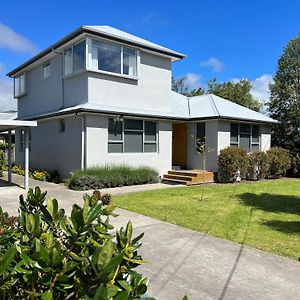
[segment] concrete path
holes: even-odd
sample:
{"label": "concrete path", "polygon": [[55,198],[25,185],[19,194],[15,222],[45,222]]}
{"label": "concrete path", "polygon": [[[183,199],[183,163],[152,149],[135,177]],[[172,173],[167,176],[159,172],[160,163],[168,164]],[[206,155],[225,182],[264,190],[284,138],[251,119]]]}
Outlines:
{"label": "concrete path", "polygon": [[[44,191],[47,191],[48,195],[56,199],[64,205],[67,213],[69,212],[73,204],[76,203],[82,204],[82,196],[87,193],[92,193],[92,191],[74,191],[70,190],[63,184],[56,184],[42,181],[38,181],[31,178],[29,180],[29,184],[32,189],[38,186]],[[13,184],[9,185],[7,182],[7,173],[5,173],[3,179],[0,178],[0,204],[2,200],[6,202],[6,210],[11,214],[17,214],[17,205],[20,194],[25,194],[25,190],[22,188],[23,186],[24,177],[13,173]],[[182,185],[167,184],[159,183],[153,184],[148,184],[133,186],[128,186],[105,189],[100,190],[102,194],[109,193],[112,195],[121,194],[126,194],[131,193],[138,192],[177,187],[184,186]]]}
{"label": "concrete path", "polygon": [[[186,293],[191,300],[208,299],[300,299],[300,263],[292,260],[270,254],[238,244],[223,240],[170,224],[118,208],[119,217],[112,220],[116,228],[125,225],[128,220],[132,220],[136,235],[141,232],[145,232],[141,254],[148,264],[138,267],[143,275],[149,278],[150,282],[148,294],[159,300],[181,300]],[[55,195],[65,209],[69,211],[73,203],[81,201],[82,193],[67,190],[62,187],[42,182],[40,186],[49,191],[51,196]],[[23,190],[16,186],[5,187],[3,183],[0,189],[0,204],[5,210],[14,211],[18,204],[18,196]]]}

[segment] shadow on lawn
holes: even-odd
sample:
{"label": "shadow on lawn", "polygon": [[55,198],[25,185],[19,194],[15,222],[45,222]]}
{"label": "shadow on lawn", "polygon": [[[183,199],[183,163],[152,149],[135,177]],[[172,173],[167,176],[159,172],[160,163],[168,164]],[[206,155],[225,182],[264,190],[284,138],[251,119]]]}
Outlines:
{"label": "shadow on lawn", "polygon": [[240,195],[239,194],[240,202],[243,204],[251,207],[269,212],[279,212],[300,215],[300,197],[296,196],[282,195],[278,195],[266,193],[258,194],[249,193],[245,193]]}
{"label": "shadow on lawn", "polygon": [[300,234],[300,221],[287,221],[274,220],[270,221],[266,221],[262,222],[262,225],[269,227],[278,231],[290,234]]}

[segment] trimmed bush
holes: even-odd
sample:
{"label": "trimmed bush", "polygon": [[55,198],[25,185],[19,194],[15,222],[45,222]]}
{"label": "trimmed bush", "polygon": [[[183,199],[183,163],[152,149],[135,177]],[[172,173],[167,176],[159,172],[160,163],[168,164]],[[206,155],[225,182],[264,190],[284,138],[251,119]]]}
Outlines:
{"label": "trimmed bush", "polygon": [[39,299],[43,300],[82,299],[142,299],[147,290],[148,280],[134,269],[144,263],[139,253],[140,243],[143,233],[133,238],[133,230],[131,222],[128,222],[126,228],[122,227],[112,235],[113,227],[110,223],[110,217],[117,217],[113,212],[115,205],[110,202],[110,196],[95,192],[90,196],[86,194],[83,198],[83,206],[73,205],[70,217],[65,214],[64,210],[59,208],[57,199],[48,198],[38,187],[34,190],[30,189],[26,198],[20,195],[19,218],[10,217],[0,209],[0,299]]}
{"label": "trimmed bush", "polygon": [[0,177],[4,176],[3,175],[4,158],[4,154],[3,150],[0,150]]}
{"label": "trimmed bush", "polygon": [[89,168],[85,170],[79,170],[75,171],[71,178],[67,182],[68,188],[75,190],[81,190],[98,189],[116,187],[135,185],[158,182],[158,172],[152,168],[148,167],[132,167],[125,165],[118,166],[116,165],[109,165],[107,166],[99,167],[95,167]]}
{"label": "trimmed bush", "polygon": [[290,154],[291,162],[291,168],[288,170],[287,175],[293,177],[300,177],[300,152],[293,151],[293,153],[291,150]]}
{"label": "trimmed bush", "polygon": [[252,180],[260,180],[266,178],[268,175],[269,170],[269,166],[268,157],[266,153],[262,151],[257,151],[252,153],[248,156],[249,160],[249,167],[247,177],[247,179]]}
{"label": "trimmed bush", "polygon": [[291,166],[291,159],[288,150],[278,147],[273,147],[266,152],[268,157],[269,168],[268,177],[271,178],[279,178],[284,175],[285,175],[288,170]]}
{"label": "trimmed bush", "polygon": [[246,178],[249,166],[249,161],[247,153],[245,149],[233,147],[229,147],[220,151],[218,158],[218,178],[220,182],[236,182],[238,175],[238,172],[241,179]]}

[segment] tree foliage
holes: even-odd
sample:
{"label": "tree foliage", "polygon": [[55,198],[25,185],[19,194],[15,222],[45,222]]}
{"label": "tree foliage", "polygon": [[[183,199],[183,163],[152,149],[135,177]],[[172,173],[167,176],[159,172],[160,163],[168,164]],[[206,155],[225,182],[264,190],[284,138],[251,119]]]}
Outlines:
{"label": "tree foliage", "polygon": [[229,100],[238,104],[254,110],[259,111],[262,107],[262,103],[253,97],[250,92],[252,85],[250,81],[246,79],[243,79],[237,82],[230,81],[222,83],[217,82],[216,78],[208,81],[208,87],[206,90],[200,86],[191,90],[187,82],[187,76],[176,79],[172,78],[172,90],[189,97],[197,96],[210,93]]}
{"label": "tree foliage", "polygon": [[176,92],[184,95],[188,97],[199,96],[204,94],[205,92],[205,90],[200,86],[192,90],[187,82],[187,76],[184,76],[176,79],[173,76],[172,79],[172,90]]}
{"label": "tree foliage", "polygon": [[219,83],[216,78],[212,78],[214,79],[208,81],[208,87],[207,92],[229,100],[233,102],[259,112],[262,107],[262,103],[253,97],[250,92],[252,86],[251,82],[247,79],[242,79],[236,82],[229,81],[227,82]]}
{"label": "tree foliage", "polygon": [[113,228],[109,220],[109,216],[116,216],[113,212],[114,206],[110,201],[110,194],[102,195],[96,191],[92,196],[84,195],[83,207],[76,204],[73,205],[70,217],[66,216],[64,210],[58,208],[58,200],[50,198],[46,201],[46,193],[42,193],[37,187],[34,191],[30,189],[26,197],[20,196],[19,218],[10,217],[0,209],[0,299],[40,299],[45,300],[58,299],[83,299],[87,300],[124,299],[141,299],[147,290],[147,280],[133,269],[143,263],[138,251],[143,233],[134,238],[132,224],[128,222],[126,228],[121,228],[113,236],[110,232]]}
{"label": "tree foliage", "polygon": [[284,50],[284,51],[278,62],[278,67],[274,79],[274,83],[270,85],[271,97],[268,105],[269,107],[270,116],[281,122],[274,127],[274,131],[272,137],[274,145],[287,148],[293,151],[295,150],[300,151],[300,68],[300,35],[295,39],[290,41]]}

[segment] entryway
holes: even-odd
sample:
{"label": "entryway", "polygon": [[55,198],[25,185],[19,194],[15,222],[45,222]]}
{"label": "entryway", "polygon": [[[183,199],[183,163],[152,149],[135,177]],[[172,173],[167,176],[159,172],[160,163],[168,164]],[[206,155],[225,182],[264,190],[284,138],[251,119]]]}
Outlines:
{"label": "entryway", "polygon": [[175,123],[173,124],[172,133],[172,166],[177,169],[186,169],[187,165],[187,142],[188,128],[188,124],[184,123]]}

